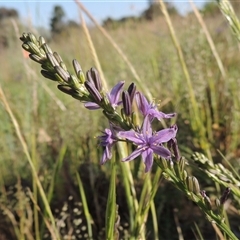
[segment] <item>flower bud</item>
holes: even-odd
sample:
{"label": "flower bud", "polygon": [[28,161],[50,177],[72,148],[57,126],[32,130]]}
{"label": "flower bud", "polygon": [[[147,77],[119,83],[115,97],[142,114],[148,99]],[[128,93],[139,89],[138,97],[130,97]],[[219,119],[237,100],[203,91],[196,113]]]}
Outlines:
{"label": "flower bud", "polygon": [[44,77],[54,81],[58,81],[58,79],[56,77],[55,73],[49,71],[43,70],[41,70],[41,73]]}
{"label": "flower bud", "polygon": [[63,62],[63,61],[60,55],[56,52],[54,52],[53,55],[59,64],[62,62]]}
{"label": "flower bud", "polygon": [[41,47],[47,55],[47,53],[53,54],[53,53],[50,47],[45,43],[44,44],[43,43]]}
{"label": "flower bud", "polygon": [[86,89],[87,89],[91,96],[95,101],[95,102],[99,104],[102,100],[102,97],[100,93],[96,87],[95,86],[93,82],[89,81],[85,81],[84,86],[85,84]]}
{"label": "flower bud", "polygon": [[208,209],[209,210],[213,209],[212,208],[212,206],[210,198],[206,195],[206,191],[205,190],[201,190],[203,191],[200,191],[200,193],[203,198],[205,205]]}
{"label": "flower bud", "polygon": [[29,49],[28,50],[24,48],[26,50],[31,53],[38,55],[42,55],[38,47],[35,43],[29,42],[27,42],[27,44],[29,47]]}
{"label": "flower bud", "polygon": [[223,205],[227,200],[229,196],[231,190],[228,186],[223,193],[220,199],[220,203]]}
{"label": "flower bud", "polygon": [[132,112],[132,106],[130,98],[128,91],[123,91],[122,93],[122,97],[123,109],[126,116],[130,116]]}
{"label": "flower bud", "polygon": [[186,179],[186,183],[189,191],[192,192],[193,192],[194,186],[193,188],[193,183],[191,175],[190,177],[189,175]]}
{"label": "flower bud", "polygon": [[28,33],[28,36],[31,42],[37,45],[38,45],[38,42],[34,34],[30,33]]}
{"label": "flower bud", "polygon": [[200,189],[198,181],[196,177],[192,176],[188,176],[186,179],[186,183],[189,191],[194,193],[196,194],[200,193]]}
{"label": "flower bud", "polygon": [[199,183],[196,177],[193,176],[192,178],[194,190],[194,193],[199,194],[200,192],[200,188]]}
{"label": "flower bud", "polygon": [[26,41],[27,37],[28,39],[28,34],[27,33],[23,33],[21,37],[20,36],[20,40],[23,42]]}
{"label": "flower bud", "polygon": [[133,101],[136,91],[136,85],[133,83],[131,83],[130,86],[129,86],[127,91],[128,91],[130,98],[131,103],[133,103]]}
{"label": "flower bud", "polygon": [[41,48],[43,44],[46,43],[44,38],[41,36],[39,38],[39,44]]}
{"label": "flower bud", "polygon": [[87,71],[87,78],[89,81],[94,83],[96,89],[100,92],[101,92],[102,88],[102,83],[99,75],[97,70],[95,68],[91,68],[91,69]]}
{"label": "flower bud", "polygon": [[59,66],[55,66],[54,68],[57,74],[61,77],[63,81],[68,82],[69,82],[70,74],[63,69]]}
{"label": "flower bud", "polygon": [[58,87],[57,85],[58,89],[67,94],[72,95],[77,94],[77,91],[76,91],[69,86],[65,85],[58,85]]}
{"label": "flower bud", "polygon": [[53,54],[49,53],[46,53],[46,55],[52,66],[52,67],[59,66],[59,64],[57,60],[56,59]]}
{"label": "flower bud", "polygon": [[159,162],[160,166],[162,169],[163,170],[168,169],[169,168],[168,164],[168,160],[164,158],[160,158],[158,162]]}
{"label": "flower bud", "polygon": [[43,63],[45,59],[42,58],[35,54],[31,54],[33,53],[29,54],[29,58],[38,63],[42,64]]}
{"label": "flower bud", "polygon": [[82,69],[79,63],[75,58],[72,62],[76,75],[78,75],[79,71],[82,71]]}

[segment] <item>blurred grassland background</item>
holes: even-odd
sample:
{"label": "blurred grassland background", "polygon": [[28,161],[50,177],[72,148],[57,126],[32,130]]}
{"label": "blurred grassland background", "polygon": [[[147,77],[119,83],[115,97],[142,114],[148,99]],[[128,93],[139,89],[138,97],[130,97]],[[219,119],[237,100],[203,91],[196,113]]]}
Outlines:
{"label": "blurred grassland background", "polygon": [[[240,46],[216,4],[210,3],[200,10],[225,71],[225,77],[221,72],[201,26],[193,11],[184,17],[175,12],[169,14],[181,46],[193,88],[199,112],[198,116],[192,115],[192,105],[184,74],[165,19],[161,13],[154,16],[151,20],[131,18],[121,22],[112,20],[105,23],[104,27],[131,62],[141,79],[141,85],[149,91],[156,102],[160,103],[159,108],[165,112],[177,112],[176,122],[179,127],[178,140],[181,154],[190,159],[191,154],[196,151],[206,154],[216,163],[221,163],[228,167],[223,157],[239,172],[240,168],[240,99],[239,95],[240,83]],[[53,51],[57,51],[73,73],[72,59],[78,59],[84,72],[95,65],[84,33],[81,25],[68,25],[62,32],[50,35],[28,26],[10,18],[6,18],[0,21],[2,26],[0,56],[0,82],[10,106],[19,124],[45,190],[47,191],[53,177],[55,178],[51,204],[53,208],[60,208],[70,195],[79,200],[75,169],[79,172],[88,198],[93,217],[98,218],[96,225],[97,231],[103,227],[99,218],[104,213],[103,207],[106,201],[108,181],[110,175],[108,162],[103,166],[99,165],[102,149],[98,147],[96,138],[107,125],[106,119],[102,117],[101,111],[89,111],[78,101],[58,91],[55,83],[43,78],[40,73],[40,66],[23,54],[19,38],[23,32],[34,32],[36,36],[43,35]],[[196,221],[204,239],[216,239],[214,231],[201,213],[184,196],[163,180],[156,196],[157,213],[159,217],[159,235],[161,239],[178,239],[179,233],[176,229],[176,223],[173,219],[173,208],[179,211],[178,215],[184,239],[194,239],[193,221]],[[31,171],[10,119],[3,106],[0,104],[0,151],[0,178],[1,198],[7,197],[9,186],[20,185],[32,189],[32,176]],[[126,86],[133,82],[142,90],[128,66],[96,26],[88,28],[109,88],[121,80],[126,80]],[[201,186],[213,197],[220,194],[213,188],[214,184],[195,166],[190,164],[188,170],[198,176]],[[131,163],[137,191],[139,194],[144,178],[143,167],[140,159]],[[0,240],[6,235],[16,239],[15,233],[11,228],[12,224],[6,215],[0,221]],[[195,116],[204,125],[204,141],[206,148],[201,144],[201,135],[191,124]],[[121,183],[119,183],[118,203],[125,219],[127,215]],[[239,232],[239,209],[238,213],[230,211],[229,218],[233,227]],[[233,5],[237,16],[240,16],[240,5],[236,1]],[[21,215],[13,204],[11,211],[21,220]],[[151,229],[151,218],[147,223]],[[14,197],[10,197],[9,202],[14,201]],[[4,206],[3,199],[0,206]],[[93,204],[90,199],[95,199]]]}

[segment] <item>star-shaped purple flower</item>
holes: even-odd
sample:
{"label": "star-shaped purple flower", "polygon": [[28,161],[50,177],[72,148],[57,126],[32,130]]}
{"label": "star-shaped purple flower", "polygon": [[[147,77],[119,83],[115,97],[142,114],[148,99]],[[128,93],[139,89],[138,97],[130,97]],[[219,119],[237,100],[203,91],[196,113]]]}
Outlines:
{"label": "star-shaped purple flower", "polygon": [[111,159],[112,157],[112,148],[115,142],[117,141],[114,129],[112,125],[110,123],[110,129],[106,128],[104,132],[103,131],[103,135],[98,137],[98,138],[100,141],[100,145],[104,147],[104,150],[102,158],[100,162],[102,164],[104,164],[106,161]]}
{"label": "star-shaped purple flower", "polygon": [[[115,109],[116,107],[122,103],[122,101],[119,101],[120,93],[121,95],[121,90],[123,89],[124,81],[120,81],[119,83],[114,86],[110,92],[111,93],[107,93],[107,97],[109,101],[111,106]],[[95,110],[100,108],[100,107],[97,103],[93,102],[88,102],[84,104],[85,107],[90,110]]]}
{"label": "star-shaped purple flower", "polygon": [[167,148],[163,147],[162,143],[165,143],[176,136],[177,130],[177,126],[175,125],[169,128],[161,130],[155,133],[152,132],[150,120],[148,116],[146,116],[143,123],[141,130],[138,132],[133,130],[127,131],[120,131],[117,135],[118,137],[127,139],[137,146],[136,150],[135,150],[127,157],[121,160],[124,161],[130,161],[141,155],[145,166],[145,172],[147,172],[151,169],[153,162],[153,155],[154,153],[164,158],[169,159],[171,156],[171,152]]}
{"label": "star-shaped purple flower", "polygon": [[160,120],[163,118],[171,118],[175,116],[176,114],[174,113],[166,114],[162,112],[158,111],[157,106],[153,103],[149,103],[143,94],[139,92],[138,91],[135,95],[135,97],[138,108],[143,115],[144,117],[148,115],[151,122],[154,118],[158,118],[156,119]]}

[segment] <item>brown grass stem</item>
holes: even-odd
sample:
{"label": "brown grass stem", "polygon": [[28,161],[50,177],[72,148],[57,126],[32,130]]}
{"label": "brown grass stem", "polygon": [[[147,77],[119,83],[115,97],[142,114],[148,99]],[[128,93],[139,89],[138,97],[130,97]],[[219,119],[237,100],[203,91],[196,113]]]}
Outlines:
{"label": "brown grass stem", "polygon": [[223,78],[226,79],[226,72],[224,68],[223,64],[219,55],[216,48],[211,36],[205,23],[202,17],[202,16],[192,0],[189,0],[189,2],[198,21],[201,26],[204,33],[208,42],[214,57],[215,57],[216,61],[220,71]]}
{"label": "brown grass stem", "polygon": [[103,73],[101,65],[99,60],[93,43],[88,29],[85,22],[84,17],[82,15],[81,10],[79,10],[80,16],[81,21],[84,33],[86,37],[88,45],[90,49],[90,51],[92,55],[94,62],[99,73],[103,84],[103,87],[106,89],[108,89],[107,81],[106,80]]}
{"label": "brown grass stem", "polygon": [[171,20],[164,2],[163,0],[158,0],[162,12],[164,16],[168,26],[173,43],[176,49],[179,60],[180,63],[185,77],[190,100],[191,108],[190,112],[189,113],[192,120],[192,127],[194,131],[197,131],[200,136],[199,138],[199,142],[201,146],[205,151],[208,157],[211,158],[211,155],[209,149],[209,145],[207,141],[206,142],[205,132],[206,130],[202,123],[201,118],[199,111],[197,102],[192,84],[190,76],[184,57],[181,47],[176,34]]}

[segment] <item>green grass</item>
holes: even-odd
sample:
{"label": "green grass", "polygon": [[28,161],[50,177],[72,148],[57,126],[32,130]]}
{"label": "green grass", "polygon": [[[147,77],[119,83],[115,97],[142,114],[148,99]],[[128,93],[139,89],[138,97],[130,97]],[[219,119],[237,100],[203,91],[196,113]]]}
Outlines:
{"label": "green grass", "polygon": [[[116,164],[98,165],[103,151],[98,145],[96,137],[108,125],[100,111],[90,111],[84,108],[82,103],[58,91],[55,82],[43,78],[40,73],[40,66],[29,59],[23,59],[20,41],[9,34],[10,47],[2,50],[0,57],[0,83],[12,111],[18,123],[38,178],[33,173],[10,118],[5,109],[4,104],[0,105],[0,130],[1,134],[0,145],[0,186],[1,192],[0,209],[6,213],[0,217],[0,239],[6,235],[8,239],[44,239],[45,232],[50,232],[53,240],[57,234],[77,236],[75,222],[78,218],[73,209],[77,206],[85,213],[80,215],[82,220],[81,226],[86,226],[89,234],[95,237],[101,234],[106,227],[108,237],[120,235],[122,239],[136,239],[138,235],[143,239],[176,239],[182,237],[186,239],[216,239],[221,238],[213,224],[206,220],[203,212],[180,191],[174,188],[172,183],[165,180],[154,164],[153,174],[145,174],[140,159],[127,163],[121,163],[118,159],[126,154],[126,146],[118,146],[119,153],[116,153]],[[192,93],[196,102],[195,107],[190,96],[190,91],[164,17],[160,17],[151,22],[129,23],[107,31],[131,62],[141,80],[141,84],[137,82],[130,68],[109,42],[97,28],[90,29],[91,37],[109,89],[120,80],[125,80],[127,87],[132,81],[145,93],[150,92],[155,102],[160,101],[160,109],[165,112],[177,112],[176,122],[179,128],[177,137],[181,154],[187,158],[189,163],[186,167],[189,175],[197,176],[201,189],[205,189],[212,202],[220,197],[225,187],[230,186],[232,190],[231,201],[225,212],[225,217],[234,232],[239,234],[239,212],[240,200],[238,187],[240,182],[239,173],[240,100],[239,95],[239,43],[231,32],[222,15],[206,16],[204,20],[226,72],[226,77],[223,77],[204,33],[195,16],[191,14],[186,17],[172,16],[171,20],[182,51],[192,87]],[[60,40],[48,43],[52,49],[60,54],[69,70],[74,73],[71,62],[74,58],[78,60],[84,72],[95,65],[83,29],[69,29],[68,36],[62,35]],[[60,223],[61,211],[67,213],[67,226],[64,233],[56,231]],[[190,157],[195,151],[207,154],[208,162],[203,164],[201,157],[194,160]],[[52,210],[44,210],[47,204],[39,191],[40,183]],[[17,184],[19,189],[15,195],[10,195],[9,187]],[[32,192],[32,199],[29,203],[25,198],[27,189]],[[65,106],[66,110],[61,109],[57,103],[56,98]],[[219,165],[220,163],[232,172],[233,177]],[[54,98],[46,91],[43,84],[47,85]],[[57,219],[55,223],[51,222],[51,213]],[[114,186],[109,183],[111,178],[117,182]],[[122,218],[117,223],[117,213]],[[19,25],[20,31],[28,31]],[[64,203],[68,206],[67,210],[63,209]],[[214,179],[217,174],[220,180]],[[230,181],[225,182],[223,176]],[[116,206],[114,200],[116,190]],[[8,229],[4,227],[7,223]]]}

